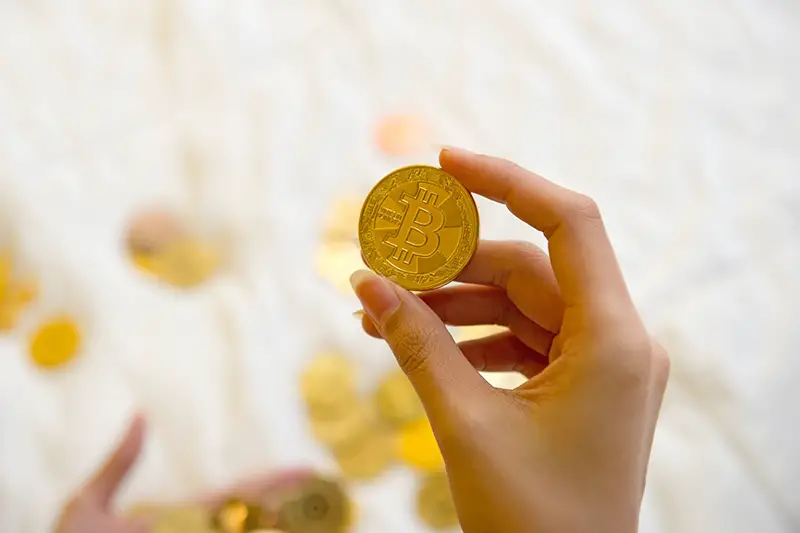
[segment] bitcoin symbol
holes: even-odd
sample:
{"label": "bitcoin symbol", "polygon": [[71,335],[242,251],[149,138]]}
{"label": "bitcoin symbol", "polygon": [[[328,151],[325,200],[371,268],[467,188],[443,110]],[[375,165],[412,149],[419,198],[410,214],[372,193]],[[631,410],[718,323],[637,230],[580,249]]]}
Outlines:
{"label": "bitcoin symbol", "polygon": [[402,192],[399,202],[407,206],[399,230],[394,234],[383,241],[394,249],[389,259],[409,267],[414,259],[420,257],[429,257],[436,253],[440,245],[438,232],[444,225],[444,214],[436,206],[437,194],[420,185],[415,197]]}

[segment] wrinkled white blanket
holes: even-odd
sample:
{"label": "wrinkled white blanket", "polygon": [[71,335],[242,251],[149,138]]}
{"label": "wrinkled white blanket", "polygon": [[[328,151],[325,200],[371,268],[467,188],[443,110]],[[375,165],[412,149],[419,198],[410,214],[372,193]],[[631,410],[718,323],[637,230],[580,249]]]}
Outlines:
{"label": "wrinkled white blanket", "polygon": [[[800,9],[789,0],[634,1],[430,0],[92,0],[0,0],[0,239],[41,282],[41,297],[13,334],[0,336],[0,532],[45,532],[64,497],[111,447],[133,410],[143,409],[152,422],[145,455],[120,500],[121,507],[141,498],[179,499],[259,470],[299,464],[332,466],[305,427],[295,383],[300,366],[319,348],[340,348],[364,361],[363,386],[394,364],[386,348],[364,336],[349,315],[358,305],[316,277],[311,261],[325,206],[340,192],[362,192],[395,166],[426,158],[388,160],[374,151],[372,125],[384,113],[410,108],[431,120],[436,141],[503,155],[598,199],[636,299],[651,329],[673,352],[673,374],[655,447],[641,530],[650,533],[766,533],[800,531],[800,391],[800,190]],[[134,272],[125,259],[121,239],[125,221],[154,200],[196,216],[225,232],[231,264],[217,280],[188,295],[153,285]],[[81,358],[63,372],[41,373],[25,358],[25,336],[43,315],[67,310],[83,322],[87,340]],[[412,511],[412,477],[399,468],[377,482],[353,488],[362,513],[358,531],[423,531]],[[480,203],[483,237],[537,237],[497,206]]]}

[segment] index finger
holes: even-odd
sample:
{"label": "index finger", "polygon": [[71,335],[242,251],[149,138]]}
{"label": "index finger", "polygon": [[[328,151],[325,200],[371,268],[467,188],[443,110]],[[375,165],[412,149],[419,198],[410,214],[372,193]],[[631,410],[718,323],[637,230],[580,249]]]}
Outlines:
{"label": "index finger", "polygon": [[601,308],[622,298],[629,302],[630,297],[596,204],[586,196],[559,186],[504,159],[475,154],[462,149],[444,148],[439,155],[441,168],[454,176],[470,191],[506,205],[513,214],[544,234],[548,241],[551,263],[566,306],[588,305]]}

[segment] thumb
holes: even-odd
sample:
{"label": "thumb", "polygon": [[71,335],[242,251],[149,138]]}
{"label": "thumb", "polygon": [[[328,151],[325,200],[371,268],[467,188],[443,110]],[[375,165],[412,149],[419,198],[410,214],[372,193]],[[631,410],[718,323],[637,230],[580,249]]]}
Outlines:
{"label": "thumb", "polygon": [[358,270],[350,277],[351,284],[366,313],[390,346],[402,370],[408,377],[426,408],[442,402],[449,403],[448,398],[452,395],[462,398],[472,390],[486,386],[486,382],[462,354],[440,318],[424,303],[417,296],[368,270]]}
{"label": "thumb", "polygon": [[116,448],[103,464],[92,476],[84,488],[84,495],[95,500],[103,508],[107,508],[126,477],[137,460],[141,452],[145,428],[145,421],[141,415],[137,415],[130,424],[124,436],[120,441]]}

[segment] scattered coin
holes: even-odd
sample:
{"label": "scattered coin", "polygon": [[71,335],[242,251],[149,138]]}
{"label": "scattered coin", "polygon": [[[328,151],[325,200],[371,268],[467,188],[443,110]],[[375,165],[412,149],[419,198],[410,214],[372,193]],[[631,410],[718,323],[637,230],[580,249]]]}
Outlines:
{"label": "scattered coin", "polygon": [[216,533],[211,525],[209,516],[206,510],[199,506],[193,507],[188,506],[186,507],[174,507],[166,508],[160,512],[151,533]]}
{"label": "scattered coin", "polygon": [[278,512],[278,529],[291,533],[341,533],[346,530],[349,519],[349,501],[341,485],[335,481],[316,476],[302,483],[285,499]]}
{"label": "scattered coin", "polygon": [[361,206],[361,200],[355,196],[344,196],[334,203],[324,222],[324,230],[323,237],[324,241],[331,243],[339,243],[346,242],[357,243],[358,236],[357,232],[358,228],[358,222]]}
{"label": "scattered coin", "polygon": [[37,286],[31,279],[20,279],[13,275],[13,270],[11,256],[0,251],[0,332],[12,330],[16,325],[19,317],[25,309],[37,296]]}
{"label": "scattered coin", "polygon": [[412,467],[425,472],[438,472],[444,470],[444,462],[437,442],[429,422],[426,418],[405,426],[400,432],[398,442],[398,454],[402,461]]}
{"label": "scattered coin", "polygon": [[63,316],[54,318],[42,324],[31,336],[29,348],[31,358],[38,365],[42,367],[57,367],[70,361],[76,354],[81,342],[81,334],[77,324],[69,317]]}
{"label": "scattered coin", "polygon": [[245,533],[272,525],[267,523],[267,514],[259,507],[239,499],[230,499],[224,503],[217,509],[213,513],[211,522],[220,533]]}
{"label": "scattered coin", "polygon": [[413,387],[405,374],[399,371],[394,371],[387,375],[380,383],[375,394],[375,402],[379,413],[384,421],[393,426],[401,426],[425,418],[425,411]]}
{"label": "scattered coin", "polygon": [[433,529],[441,530],[455,528],[459,523],[457,513],[453,502],[448,480],[445,473],[428,474],[423,478],[417,494],[417,511],[423,522]]}
{"label": "scattered coin", "polygon": [[364,200],[359,220],[359,240],[364,259],[369,268],[410,290],[427,290],[439,287],[453,280],[467,264],[475,253],[478,240],[479,220],[476,205],[472,196],[460,182],[439,168],[419,165],[397,169],[379,181]]}
{"label": "scattered coin", "polygon": [[378,147],[383,153],[392,156],[401,156],[419,152],[427,146],[429,137],[427,123],[416,115],[399,113],[386,116],[379,123],[375,132],[375,140]]}
{"label": "scattered coin", "polygon": [[300,383],[300,391],[310,415],[315,418],[331,419],[339,416],[357,403],[357,395],[355,383],[356,368],[351,361],[343,355],[333,352],[325,352],[317,355],[310,363],[301,376]]}
{"label": "scattered coin", "polygon": [[378,417],[373,406],[366,402],[354,402],[349,409],[344,410],[332,418],[311,417],[310,422],[312,432],[317,440],[334,450],[350,445],[353,441],[362,441],[375,431],[378,425]]}
{"label": "scattered coin", "polygon": [[152,256],[147,267],[157,278],[169,284],[182,288],[189,288],[194,287],[208,280],[218,269],[221,263],[219,251],[208,243],[197,239],[182,239],[170,243]]}
{"label": "scattered coin", "polygon": [[361,252],[359,247],[356,243],[349,241],[336,241],[334,242],[324,242],[319,245],[315,259],[315,265],[318,275],[329,282],[340,292],[347,294],[353,294],[349,281],[350,275],[356,270],[363,268],[364,264],[361,258]]}
{"label": "scattered coin", "polygon": [[332,450],[334,457],[344,477],[354,480],[367,480],[376,478],[392,465],[396,457],[396,435],[379,426],[362,438],[352,441],[348,445]]}

